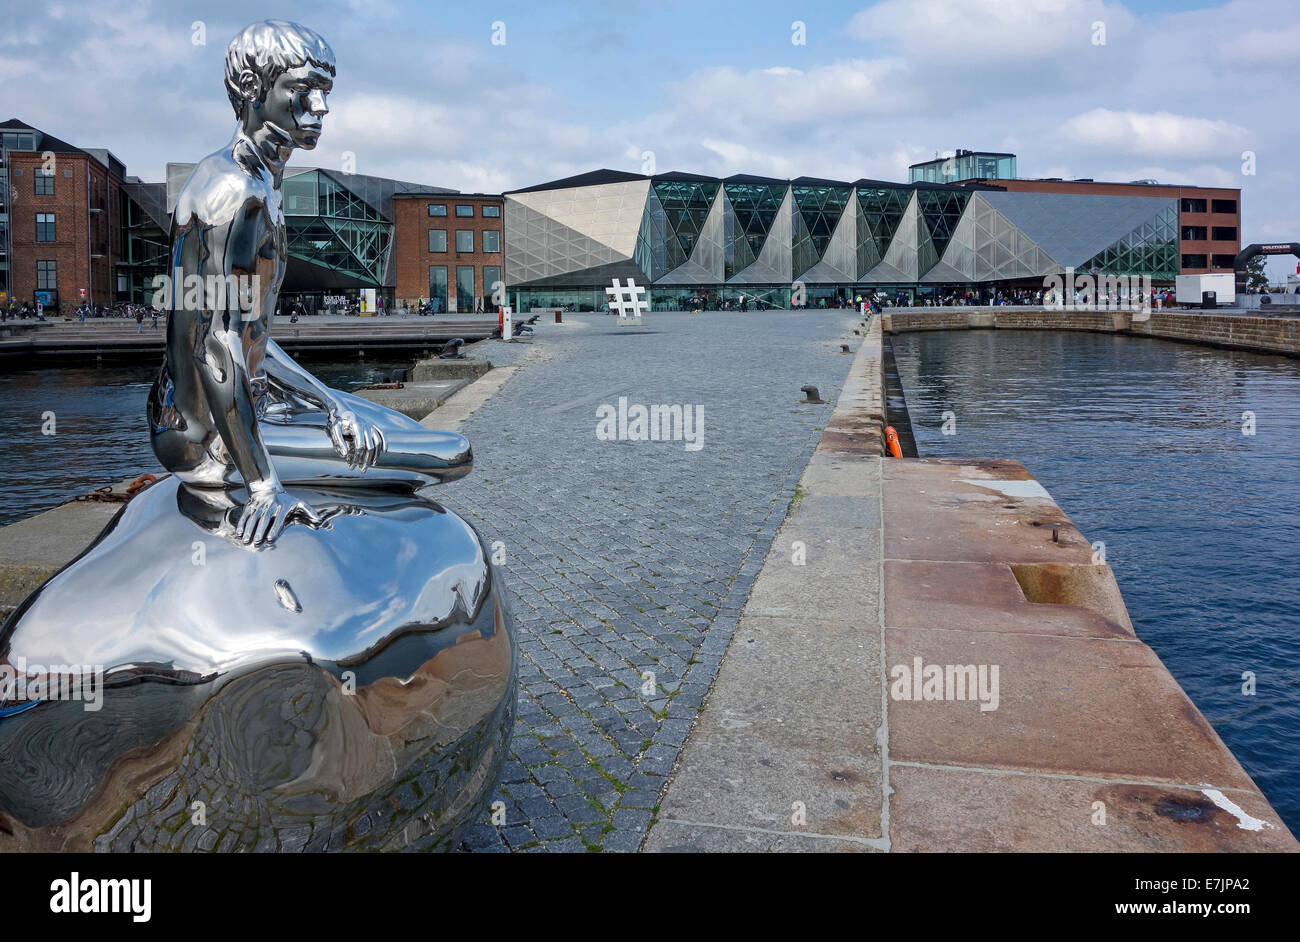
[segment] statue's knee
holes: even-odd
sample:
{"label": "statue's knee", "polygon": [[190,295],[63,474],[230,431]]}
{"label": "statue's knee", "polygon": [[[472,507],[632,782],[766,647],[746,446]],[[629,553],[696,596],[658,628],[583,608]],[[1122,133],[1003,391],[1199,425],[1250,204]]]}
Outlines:
{"label": "statue's knee", "polygon": [[438,432],[442,439],[438,450],[447,458],[449,464],[456,466],[470,466],[473,462],[473,456],[471,444],[465,436],[452,432]]}

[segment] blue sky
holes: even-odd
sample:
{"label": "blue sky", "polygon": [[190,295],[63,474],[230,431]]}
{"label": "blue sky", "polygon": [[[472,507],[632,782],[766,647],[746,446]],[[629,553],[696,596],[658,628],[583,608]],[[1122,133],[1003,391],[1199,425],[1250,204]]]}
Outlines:
{"label": "blue sky", "polygon": [[[145,180],[161,180],[166,161],[192,161],[221,146],[233,121],[221,84],[224,47],[237,28],[267,15],[298,20],[322,33],[335,49],[340,69],[321,146],[301,162],[334,167],[350,151],[357,171],[476,191],[519,187],[599,167],[905,180],[908,164],[956,147],[1016,152],[1021,175],[1137,179],[1243,188],[1243,242],[1300,239],[1295,119],[1300,29],[1294,0],[1183,4],[1164,0],[884,0],[877,2],[596,2],[411,4],[390,0],[316,0],[310,3],[87,2],[60,0],[40,5],[0,0],[14,29],[0,36],[0,115],[18,117],[78,145],[109,147]],[[806,43],[792,44],[794,21],[804,23]],[[497,21],[505,24],[505,45],[491,43]],[[1243,173],[1244,152],[1254,153],[1255,174]],[[205,43],[195,45],[194,22],[202,22]]]}

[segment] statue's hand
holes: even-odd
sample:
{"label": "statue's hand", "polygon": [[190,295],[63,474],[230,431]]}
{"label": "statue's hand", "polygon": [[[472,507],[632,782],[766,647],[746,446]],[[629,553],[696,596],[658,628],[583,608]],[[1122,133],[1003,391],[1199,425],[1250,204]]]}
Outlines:
{"label": "statue's hand", "polygon": [[365,471],[373,466],[385,446],[382,430],[351,411],[330,409],[327,429],[335,451],[346,460],[350,467]]}
{"label": "statue's hand", "polygon": [[264,489],[250,488],[248,501],[244,504],[235,527],[235,535],[246,544],[257,545],[273,542],[281,533],[293,517],[302,517],[309,525],[318,526],[324,522],[319,514],[309,505],[285,492],[281,487],[276,487]]}

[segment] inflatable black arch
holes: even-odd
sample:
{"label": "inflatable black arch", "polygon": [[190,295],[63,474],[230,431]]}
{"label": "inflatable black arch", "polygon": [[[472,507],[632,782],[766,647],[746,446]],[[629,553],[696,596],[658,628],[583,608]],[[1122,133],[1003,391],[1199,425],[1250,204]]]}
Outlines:
{"label": "inflatable black arch", "polygon": [[1252,244],[1243,248],[1234,261],[1235,289],[1236,295],[1245,295],[1248,278],[1246,266],[1251,259],[1259,255],[1283,255],[1290,254],[1300,259],[1300,242],[1275,244]]}

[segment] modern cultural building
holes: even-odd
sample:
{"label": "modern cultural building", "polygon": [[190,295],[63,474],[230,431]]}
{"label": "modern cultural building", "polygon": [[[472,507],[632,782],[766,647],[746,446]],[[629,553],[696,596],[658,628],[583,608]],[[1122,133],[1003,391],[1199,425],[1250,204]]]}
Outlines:
{"label": "modern cultural building", "polygon": [[506,260],[512,304],[518,309],[572,305],[579,310],[604,310],[612,278],[645,285],[652,309],[674,309],[748,299],[759,305],[790,306],[792,292],[801,289],[809,306],[832,306],[874,290],[916,299],[1021,288],[1042,289],[1045,278],[1072,269],[1079,274],[1149,277],[1154,285],[1172,284],[1177,274],[1231,270],[1240,245],[1239,189],[1162,186],[1153,181],[1023,180],[1016,178],[1015,155],[959,151],[954,156],[912,166],[909,183],[861,179],[851,182],[804,177],[788,180],[742,174],[720,178],[677,172],[653,175],[601,170],[505,193]]}
{"label": "modern cultural building", "polygon": [[[718,307],[727,302],[786,307],[801,294],[809,306],[833,306],[874,290],[918,300],[1043,286],[1045,278],[1064,273],[1149,277],[1154,285],[1172,284],[1175,275],[1232,270],[1240,245],[1240,190],[1128,182],[1018,178],[1015,154],[960,151],[910,167],[908,183],[873,180],[781,179],[741,174],[723,178],[684,173],[645,175],[605,169],[500,194],[480,194],[323,168],[290,167],[283,182],[290,257],[281,299],[313,311],[350,308],[362,291],[371,288],[389,311],[430,298],[436,312],[492,312],[503,300],[518,309],[572,305],[577,310],[604,310],[613,278],[644,285],[652,308]],[[0,300],[34,301],[69,312],[83,299],[95,304],[150,300],[154,276],[166,272],[171,207],[193,164],[169,163],[166,183],[140,182],[108,150],[79,148],[16,119],[0,125]]]}

